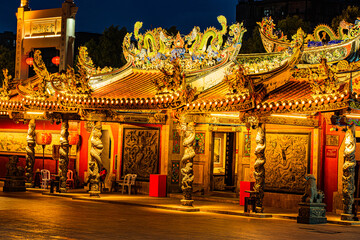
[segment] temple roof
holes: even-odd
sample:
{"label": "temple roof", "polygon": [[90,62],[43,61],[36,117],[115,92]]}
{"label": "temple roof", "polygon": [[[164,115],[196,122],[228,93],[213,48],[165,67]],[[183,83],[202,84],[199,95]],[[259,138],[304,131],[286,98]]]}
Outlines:
{"label": "temple roof", "polygon": [[311,112],[324,110],[328,111],[332,110],[336,110],[344,108],[344,105],[335,103],[347,102],[349,97],[349,93],[346,89],[346,83],[343,83],[338,86],[335,94],[314,95],[313,88],[309,82],[295,80],[291,80],[279,88],[278,88],[270,92],[264,99],[260,104],[256,105],[257,111],[264,111],[272,113],[275,112]]}
{"label": "temple roof", "polygon": [[153,82],[164,78],[164,75],[159,71],[147,71],[132,69],[132,73],[131,73],[123,78],[114,81],[104,86],[95,89],[93,93],[92,92],[92,97],[100,98],[104,97],[113,98],[150,98],[156,96],[157,90]]}
{"label": "temple roof", "polygon": [[[4,73],[6,81],[0,92],[0,114],[15,114],[28,111],[39,111],[49,113],[74,114],[84,119],[103,114],[107,115],[104,120],[125,121],[123,116],[120,120],[113,115],[126,112],[144,114],[164,113],[168,110],[185,113],[232,112],[267,115],[274,113],[302,113],[346,109],[350,106],[355,109],[360,109],[357,99],[357,94],[360,90],[360,62],[343,61],[332,63],[323,58],[319,64],[299,64],[300,59],[304,57],[304,33],[300,28],[286,51],[274,53],[238,55],[239,39],[233,42],[234,46],[221,47],[218,53],[221,57],[206,55],[207,61],[201,62],[188,48],[182,56],[167,52],[159,59],[155,58],[149,59],[149,50],[146,58],[140,58],[141,50],[147,46],[141,40],[146,36],[162,34],[162,28],[135,38],[139,41],[136,49],[125,39],[124,51],[128,51],[127,64],[120,69],[104,68],[96,68],[87,53],[86,48],[79,48],[78,72],[69,67],[65,72],[51,74],[47,70],[38,50],[34,55],[34,68],[36,76],[19,82],[16,86],[8,83],[12,78]],[[177,35],[171,42],[168,46],[178,54],[182,45],[188,38]],[[204,36],[195,31],[191,37]],[[241,25],[233,25],[233,30],[241,29]],[[331,46],[327,48],[331,54],[334,48]],[[220,32],[213,29],[209,33]]]}

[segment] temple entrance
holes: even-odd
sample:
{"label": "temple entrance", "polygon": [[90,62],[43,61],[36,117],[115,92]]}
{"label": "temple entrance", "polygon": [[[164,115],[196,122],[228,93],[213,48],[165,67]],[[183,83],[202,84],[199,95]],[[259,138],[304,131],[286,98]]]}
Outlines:
{"label": "temple entrance", "polygon": [[214,132],[212,140],[213,144],[212,155],[211,190],[213,191],[228,192],[230,193],[234,191],[236,187],[235,180],[235,150],[234,152],[236,142],[235,133],[233,132]]}

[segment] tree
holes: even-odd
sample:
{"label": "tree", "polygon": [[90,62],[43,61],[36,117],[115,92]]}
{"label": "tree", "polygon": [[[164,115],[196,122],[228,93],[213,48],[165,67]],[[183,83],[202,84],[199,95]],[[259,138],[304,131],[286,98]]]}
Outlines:
{"label": "tree", "polygon": [[347,22],[352,23],[354,23],[358,16],[359,18],[360,14],[360,10],[359,7],[355,6],[348,6],[347,8],[343,10],[341,15],[337,16],[336,17],[332,19],[331,26],[335,31],[337,30],[341,21],[344,20]]}
{"label": "tree", "polygon": [[3,82],[4,77],[1,70],[5,68],[9,70],[9,76],[10,74],[13,78],[14,77],[15,69],[15,49],[10,49],[0,45],[0,75],[1,87]]}
{"label": "tree", "polygon": [[166,32],[171,36],[176,36],[179,31],[176,26],[171,26],[170,28],[166,29]]}
{"label": "tree", "polygon": [[296,15],[292,16],[287,16],[286,18],[279,21],[276,27],[282,31],[288,38],[289,40],[293,39],[291,37],[295,34],[296,34],[298,29],[301,28],[305,33],[309,33],[310,29],[310,23],[306,21],[305,21],[298,16]]}
{"label": "tree", "polygon": [[241,48],[240,53],[264,53],[265,51],[264,47],[263,46],[258,26],[257,26],[253,29],[252,34],[252,35],[250,38],[246,39],[243,40],[243,43]]}
{"label": "tree", "polygon": [[128,30],[124,27],[119,30],[119,26],[110,25],[110,27],[105,29],[102,36],[100,37],[98,41],[92,39],[85,44],[88,49],[89,55],[92,59],[95,66],[103,67],[107,66],[110,67],[119,68],[127,63],[123,54],[122,46],[123,40]]}

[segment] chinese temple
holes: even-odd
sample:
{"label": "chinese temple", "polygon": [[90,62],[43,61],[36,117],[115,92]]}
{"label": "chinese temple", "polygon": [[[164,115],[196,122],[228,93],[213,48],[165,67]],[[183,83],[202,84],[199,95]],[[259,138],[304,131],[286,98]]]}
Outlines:
{"label": "chinese temple", "polygon": [[[128,63],[119,69],[99,68],[94,65],[85,47],[80,48],[75,72],[72,59],[77,6],[73,1],[66,0],[60,9],[31,11],[28,1],[22,1],[17,14],[18,21],[15,77],[10,76],[7,70],[2,70],[5,78],[0,94],[0,173],[3,178],[8,156],[17,155],[25,168],[27,188],[33,186],[35,170],[44,168],[60,176],[60,192],[65,192],[68,168],[75,172],[76,186],[81,186],[85,182],[90,183],[90,196],[100,196],[99,173],[104,166],[108,173],[105,184],[109,189],[114,179],[120,180],[127,174],[136,174],[140,193],[149,193],[149,179],[151,174],[166,175],[167,193],[183,193],[182,205],[192,206],[192,194],[207,194],[215,192],[231,192],[238,198],[241,183],[253,181],[257,198],[256,212],[263,212],[264,207],[296,208],[301,195],[305,190],[305,174],[315,175],[318,188],[324,191],[327,210],[343,214],[342,219],[352,219],[354,199],[359,197],[359,154],[356,147],[360,134],[359,123],[360,65],[359,58],[360,36],[360,21],[353,23],[341,22],[337,34],[327,25],[320,25],[309,35],[299,29],[294,36],[286,36],[276,30],[272,18],[264,18],[259,24],[261,38],[267,53],[239,54],[245,30],[241,23],[229,24],[224,16],[218,16],[219,27],[202,30],[197,26],[186,35],[171,36],[162,28],[143,31],[141,22],[136,22],[132,33],[128,33],[123,42],[123,51]],[[50,73],[43,60],[41,48],[55,47],[60,53],[58,72]],[[36,75],[28,79],[29,61]]]}

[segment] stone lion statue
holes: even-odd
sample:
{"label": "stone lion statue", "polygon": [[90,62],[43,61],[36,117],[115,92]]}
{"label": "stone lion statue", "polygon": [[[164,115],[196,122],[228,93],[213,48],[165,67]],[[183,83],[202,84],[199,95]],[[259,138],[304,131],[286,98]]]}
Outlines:
{"label": "stone lion statue", "polygon": [[322,203],[322,202],[324,198],[324,194],[321,190],[317,190],[316,182],[316,178],[312,175],[311,174],[307,174],[305,177],[306,181],[305,192],[301,200],[302,202],[317,203]]}

